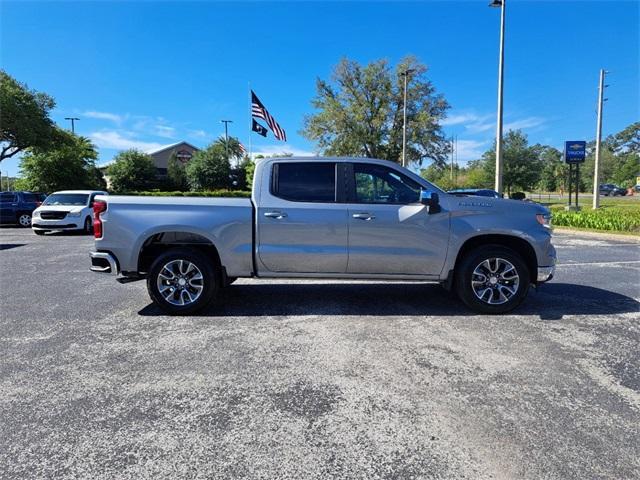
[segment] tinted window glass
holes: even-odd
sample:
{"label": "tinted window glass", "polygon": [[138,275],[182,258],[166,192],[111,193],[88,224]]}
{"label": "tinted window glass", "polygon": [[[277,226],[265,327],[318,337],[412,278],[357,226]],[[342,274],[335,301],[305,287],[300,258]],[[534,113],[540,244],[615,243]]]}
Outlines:
{"label": "tinted window glass", "polygon": [[335,163],[317,163],[306,162],[302,163],[282,163],[276,164],[277,173],[276,175],[272,193],[281,198],[293,201],[306,202],[335,202]]}
{"label": "tinted window glass", "polygon": [[354,169],[356,193],[356,203],[372,203],[405,204],[415,203],[419,201],[421,188],[416,182],[394,170],[383,166],[367,164],[354,164]]}
{"label": "tinted window glass", "polygon": [[38,201],[38,199],[36,195],[31,193],[23,193],[23,201],[25,202],[29,202],[33,203]]}
{"label": "tinted window glass", "polygon": [[45,199],[44,205],[71,205],[76,206],[87,205],[89,196],[88,194],[52,194]]}
{"label": "tinted window glass", "polygon": [[6,194],[6,193],[0,195],[0,202],[5,203],[9,203],[16,202],[16,195],[14,194]]}

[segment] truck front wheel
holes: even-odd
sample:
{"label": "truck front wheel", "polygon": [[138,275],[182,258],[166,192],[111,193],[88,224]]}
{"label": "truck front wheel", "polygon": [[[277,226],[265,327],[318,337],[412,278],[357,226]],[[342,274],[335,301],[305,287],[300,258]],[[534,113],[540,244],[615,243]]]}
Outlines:
{"label": "truck front wheel", "polygon": [[171,315],[185,315],[194,313],[204,308],[216,298],[220,286],[219,281],[220,276],[216,274],[214,262],[209,258],[198,251],[187,248],[174,248],[160,255],[152,264],[147,279],[147,286],[150,297],[162,310]]}
{"label": "truck front wheel", "polygon": [[520,305],[526,296],[530,285],[530,273],[525,263],[519,254],[508,248],[496,245],[488,245],[479,248],[467,254],[461,261],[456,271],[456,289],[459,296],[466,305],[473,310],[480,313],[495,314],[507,313]]}

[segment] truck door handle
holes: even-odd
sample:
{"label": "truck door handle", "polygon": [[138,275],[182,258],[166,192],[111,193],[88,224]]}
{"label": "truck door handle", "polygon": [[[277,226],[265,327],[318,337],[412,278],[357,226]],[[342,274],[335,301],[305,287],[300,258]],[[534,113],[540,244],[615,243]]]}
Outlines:
{"label": "truck door handle", "polygon": [[375,216],[370,214],[371,213],[362,212],[364,213],[356,213],[351,216],[355,219],[359,219],[367,221],[374,219],[375,219]]}
{"label": "truck door handle", "polygon": [[281,219],[287,217],[287,214],[283,212],[275,211],[273,212],[265,212],[264,215],[265,217],[270,218]]}

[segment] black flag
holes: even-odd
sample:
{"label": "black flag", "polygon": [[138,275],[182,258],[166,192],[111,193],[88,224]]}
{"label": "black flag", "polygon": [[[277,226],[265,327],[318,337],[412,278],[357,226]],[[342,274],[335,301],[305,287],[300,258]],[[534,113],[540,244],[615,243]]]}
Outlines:
{"label": "black flag", "polygon": [[276,139],[283,141],[286,141],[286,134],[285,130],[281,128],[274,118],[269,113],[253,91],[251,91],[252,102],[251,105],[252,116],[259,118],[264,119],[269,127],[273,132]]}
{"label": "black flag", "polygon": [[252,119],[252,131],[253,131],[264,137],[266,137],[268,132],[267,128],[263,126],[254,119]]}

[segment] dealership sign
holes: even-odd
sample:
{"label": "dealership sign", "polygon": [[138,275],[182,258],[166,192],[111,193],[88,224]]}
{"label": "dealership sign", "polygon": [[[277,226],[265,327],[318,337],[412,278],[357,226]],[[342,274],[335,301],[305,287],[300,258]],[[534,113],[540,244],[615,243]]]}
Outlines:
{"label": "dealership sign", "polygon": [[192,157],[192,153],[186,150],[181,150],[176,153],[176,158],[183,163],[187,163]]}
{"label": "dealership sign", "polygon": [[566,163],[582,163],[585,161],[586,153],[586,141],[566,141],[565,144],[564,157]]}

